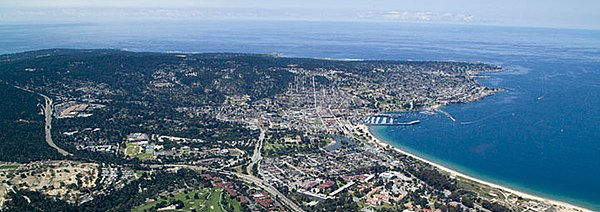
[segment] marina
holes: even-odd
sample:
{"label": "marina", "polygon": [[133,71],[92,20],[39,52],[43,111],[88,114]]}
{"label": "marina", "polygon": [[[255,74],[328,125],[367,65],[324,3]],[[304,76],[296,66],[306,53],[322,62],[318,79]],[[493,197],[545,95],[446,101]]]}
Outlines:
{"label": "marina", "polygon": [[411,125],[418,124],[422,121],[418,120],[403,121],[398,119],[401,117],[399,115],[387,114],[376,114],[366,118],[363,123],[364,124],[368,126],[379,126],[383,125],[387,126],[396,125]]}

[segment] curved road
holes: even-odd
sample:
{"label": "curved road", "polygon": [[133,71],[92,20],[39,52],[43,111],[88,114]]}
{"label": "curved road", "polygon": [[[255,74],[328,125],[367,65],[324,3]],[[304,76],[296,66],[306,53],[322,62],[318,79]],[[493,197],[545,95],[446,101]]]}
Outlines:
{"label": "curved road", "polygon": [[[45,95],[40,93],[35,92],[31,90],[15,85],[11,85],[12,86],[16,88],[30,93],[37,94],[41,96],[45,99],[45,104],[43,109],[45,117],[45,139],[48,144],[49,145],[55,149],[61,154],[65,156],[69,156],[72,155],[72,154],[59,147],[53,142],[51,134],[52,124],[52,103],[53,103],[52,99]],[[8,85],[10,85],[9,83],[4,82]]]}
{"label": "curved road", "polygon": [[49,145],[55,149],[61,154],[65,156],[68,156],[73,155],[72,154],[59,147],[53,142],[51,133],[52,125],[52,102],[54,101],[47,96],[42,94],[38,94],[45,98],[44,112],[45,118],[45,139],[48,144]]}
{"label": "curved road", "polygon": [[[262,189],[268,193],[275,197],[276,201],[278,198],[281,202],[281,203],[287,206],[291,210],[297,212],[303,212],[305,211],[294,202],[281,193],[274,187],[266,183],[261,179],[254,176],[233,172],[222,170],[212,170],[226,175],[233,175],[237,176],[240,180],[251,183]],[[152,168],[169,167],[175,167],[186,168],[191,170],[200,171],[210,171],[210,169],[204,167],[191,165],[181,164],[164,164],[160,165],[156,164],[148,165],[148,167]]]}
{"label": "curved road", "polygon": [[246,175],[234,172],[228,172],[237,176],[241,179],[245,181],[253,183],[257,186],[261,188],[269,193],[275,197],[275,199],[279,199],[283,204],[289,206],[287,207],[293,211],[299,212],[303,212],[304,210],[296,204],[296,203],[289,199],[272,186],[267,184],[263,180],[256,177],[250,175]]}
{"label": "curved road", "polygon": [[254,165],[259,163],[259,162],[262,158],[261,153],[264,140],[266,135],[265,131],[261,126],[260,129],[260,133],[259,138],[256,144],[253,154],[251,158],[251,162],[247,167],[247,173],[251,175],[253,175],[252,170]]}

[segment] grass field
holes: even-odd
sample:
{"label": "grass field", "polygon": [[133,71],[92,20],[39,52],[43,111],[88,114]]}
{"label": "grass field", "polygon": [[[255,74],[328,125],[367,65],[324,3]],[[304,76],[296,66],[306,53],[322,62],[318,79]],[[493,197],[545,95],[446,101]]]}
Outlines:
{"label": "grass field", "polygon": [[128,144],[124,151],[125,155],[131,157],[136,157],[142,160],[148,160],[153,159],[153,150],[149,150],[143,151],[142,145]]}
{"label": "grass field", "polygon": [[[146,210],[155,211],[154,207],[161,201],[165,201],[170,202],[176,200],[180,200],[185,203],[185,207],[179,211],[190,211],[194,209],[198,211],[217,212],[222,212],[221,197],[223,190],[219,188],[206,188],[194,191],[187,194],[183,193],[177,193],[172,197],[165,199],[161,199],[157,201],[147,203],[143,205],[133,208],[132,211],[138,211],[140,212]],[[241,210],[241,205],[237,200],[233,199],[227,198],[227,202],[231,204],[236,212]],[[198,194],[198,199],[194,198],[195,194]],[[224,194],[223,198],[226,198]]]}
{"label": "grass field", "polygon": [[141,153],[142,147],[139,145],[128,144],[126,148],[125,149],[125,154],[128,156],[134,156]]}
{"label": "grass field", "polygon": [[318,148],[325,145],[326,141],[320,139],[319,143],[312,143],[308,144],[303,142],[295,143],[288,143],[281,139],[276,140],[268,140],[263,143],[263,147],[262,149],[265,156],[270,157],[278,156],[284,154],[291,152],[296,152],[298,153],[312,150],[313,149]]}
{"label": "grass field", "polygon": [[236,212],[240,212],[242,211],[242,207],[240,202],[234,199],[230,198],[231,197],[227,194],[228,195],[224,195],[226,196],[228,201],[226,202],[229,204],[231,204],[234,210],[232,211]]}

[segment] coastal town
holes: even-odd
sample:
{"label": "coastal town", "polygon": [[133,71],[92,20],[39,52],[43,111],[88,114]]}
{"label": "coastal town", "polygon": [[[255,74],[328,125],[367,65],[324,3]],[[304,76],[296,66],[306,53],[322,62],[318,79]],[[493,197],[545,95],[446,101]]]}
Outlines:
{"label": "coastal town", "polygon": [[[59,50],[5,59],[9,61],[32,57],[26,68],[14,65],[23,70],[23,79],[2,79],[3,83],[18,86],[36,93],[42,93],[54,99],[52,114],[54,118],[51,133],[56,143],[70,153],[63,159],[28,162],[7,162],[0,165],[0,209],[9,209],[32,203],[33,198],[42,202],[61,202],[63,208],[92,208],[101,201],[115,200],[114,205],[94,210],[173,211],[478,211],[586,211],[570,205],[531,196],[463,175],[388,145],[370,133],[369,128],[381,125],[397,127],[412,127],[421,121],[403,116],[404,112],[419,112],[423,115],[453,117],[440,108],[445,105],[476,101],[503,90],[482,85],[475,80],[482,74],[501,71],[502,67],[483,63],[449,62],[346,61],[286,58],[266,55],[228,54],[170,54],[140,55],[128,52],[64,52]],[[29,80],[28,74],[36,74],[35,70],[44,70],[43,63],[36,65],[36,54],[60,55],[72,69],[67,73],[46,73],[64,76],[59,83]],[[130,58],[129,64],[106,64],[117,78],[110,78],[99,72],[89,76],[68,75],[82,70],[73,67],[89,67],[105,55]],[[148,61],[153,61],[151,66],[135,66]],[[142,67],[139,71],[122,67]],[[130,201],[122,197],[134,195]]]}

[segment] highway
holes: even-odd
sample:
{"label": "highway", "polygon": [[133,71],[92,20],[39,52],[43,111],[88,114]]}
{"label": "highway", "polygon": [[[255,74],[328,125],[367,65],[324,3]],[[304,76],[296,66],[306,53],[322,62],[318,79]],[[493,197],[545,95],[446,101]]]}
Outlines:
{"label": "highway", "polygon": [[48,144],[49,145],[55,149],[61,154],[65,156],[68,156],[73,155],[72,154],[59,147],[53,142],[51,133],[52,129],[52,102],[54,101],[47,96],[42,94],[38,94],[45,98],[44,112],[45,118],[45,139]]}
{"label": "highway", "polygon": [[[52,103],[53,103],[52,99],[45,95],[40,93],[35,92],[19,86],[13,85],[10,86],[12,86],[16,88],[30,93],[37,94],[43,97],[45,101],[45,104],[43,109],[45,117],[45,139],[48,145],[49,145],[55,149],[61,154],[65,156],[67,156],[72,155],[72,154],[59,147],[53,142],[51,133],[52,125]],[[4,82],[8,85],[10,85],[10,84]]]}
{"label": "highway", "polygon": [[[294,202],[281,193],[274,187],[266,183],[261,179],[254,176],[233,172],[222,170],[213,170],[214,172],[218,172],[222,174],[233,176],[233,175],[237,176],[241,180],[250,183],[252,183],[256,186],[262,189],[273,196],[277,200],[279,200],[282,204],[286,206],[293,211],[299,212],[303,212],[305,211]],[[166,164],[162,165],[156,164],[148,165],[148,167],[152,168],[169,167],[175,167],[186,168],[191,170],[200,171],[212,171],[209,169],[204,167],[191,165],[179,164]]]}
{"label": "highway", "polygon": [[235,175],[239,178],[244,181],[252,183],[258,187],[259,187],[269,193],[273,196],[277,198],[275,199],[281,200],[282,204],[286,205],[290,209],[293,211],[299,212],[303,212],[304,210],[293,202],[293,201],[289,199],[275,188],[263,182],[263,180],[253,176],[239,173],[231,172],[227,173]]}
{"label": "highway", "polygon": [[251,162],[247,167],[247,174],[248,172],[251,176],[252,174],[252,167],[259,162],[262,158],[261,153],[263,144],[266,134],[265,130],[261,127],[260,128],[260,133],[259,138],[256,144],[253,154],[251,158]]}

